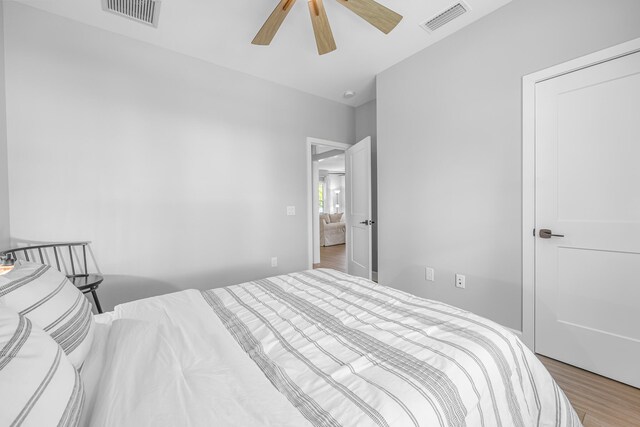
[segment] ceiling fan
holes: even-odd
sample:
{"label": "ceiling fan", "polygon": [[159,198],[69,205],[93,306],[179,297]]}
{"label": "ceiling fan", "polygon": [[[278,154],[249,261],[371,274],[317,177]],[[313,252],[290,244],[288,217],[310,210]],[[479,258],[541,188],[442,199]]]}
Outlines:
{"label": "ceiling fan", "polygon": [[[402,18],[399,14],[372,0],[336,0],[340,3],[381,31],[386,34],[395,28]],[[337,49],[322,0],[307,0],[319,56]],[[251,44],[258,45],[269,45],[292,7],[296,0],[281,0],[254,38]]]}

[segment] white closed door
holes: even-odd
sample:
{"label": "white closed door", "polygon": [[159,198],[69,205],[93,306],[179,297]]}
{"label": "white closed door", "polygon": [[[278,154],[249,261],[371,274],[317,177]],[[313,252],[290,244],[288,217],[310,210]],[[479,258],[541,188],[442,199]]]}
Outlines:
{"label": "white closed door", "polygon": [[346,172],[346,195],[345,204],[347,235],[346,234],[347,264],[349,274],[370,279],[372,272],[372,226],[371,189],[371,137],[366,138],[346,150],[345,162]]}
{"label": "white closed door", "polygon": [[[536,157],[535,350],[539,353],[640,388],[640,53],[634,53],[541,82],[536,85]],[[541,236],[541,229],[551,230]]]}

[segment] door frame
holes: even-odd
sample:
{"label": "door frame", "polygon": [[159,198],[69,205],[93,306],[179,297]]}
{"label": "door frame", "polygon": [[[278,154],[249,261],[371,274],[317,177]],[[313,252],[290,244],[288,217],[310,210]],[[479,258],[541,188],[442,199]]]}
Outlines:
{"label": "door frame", "polygon": [[522,78],[522,340],[531,350],[535,351],[535,249],[536,242],[535,231],[536,226],[535,217],[536,200],[535,189],[536,176],[535,171],[535,94],[536,84],[563,75],[629,55],[640,52],[640,37],[572,60],[526,75]]}
{"label": "door frame", "polygon": [[313,179],[312,172],[312,145],[320,145],[332,147],[338,149],[346,150],[352,146],[351,144],[311,137],[307,137],[306,143],[307,183],[307,250],[307,259],[308,269],[313,269],[313,247],[314,243],[313,238],[313,196],[312,185]]}

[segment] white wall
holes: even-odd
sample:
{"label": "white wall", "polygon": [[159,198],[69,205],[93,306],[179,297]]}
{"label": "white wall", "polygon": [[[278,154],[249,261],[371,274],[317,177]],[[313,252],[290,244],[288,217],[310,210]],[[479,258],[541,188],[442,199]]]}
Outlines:
{"label": "white wall", "polygon": [[372,271],[378,272],[378,229],[380,225],[378,223],[378,201],[377,168],[377,117],[376,100],[373,100],[356,108],[355,115],[355,121],[356,143],[368,136],[371,136],[372,159],[372,171],[371,169],[372,181],[371,185],[372,191],[372,196],[371,200],[372,206],[372,219],[376,222],[372,227]]}
{"label": "white wall", "polygon": [[[354,109],[348,107],[11,2],[5,8],[7,101],[11,230],[12,238],[50,241],[90,239],[106,280],[100,290],[106,309],[122,301],[184,288],[210,288],[307,268],[306,136],[343,141],[354,140]],[[286,216],[286,205],[296,205],[297,216]],[[271,256],[278,256],[279,268],[270,267]]]}
{"label": "white wall", "polygon": [[5,91],[4,42],[3,2],[0,2],[0,249],[8,249],[10,245],[9,196],[8,187],[8,171],[7,148],[6,114]]}
{"label": "white wall", "polygon": [[[377,79],[378,135],[379,255],[379,281],[419,295],[437,299],[471,310],[515,329],[521,326],[521,76],[640,36],[640,3],[636,0],[515,0],[494,13],[380,74]],[[454,287],[454,272],[466,274],[466,291]],[[426,264],[436,269],[436,283],[424,281]]]}

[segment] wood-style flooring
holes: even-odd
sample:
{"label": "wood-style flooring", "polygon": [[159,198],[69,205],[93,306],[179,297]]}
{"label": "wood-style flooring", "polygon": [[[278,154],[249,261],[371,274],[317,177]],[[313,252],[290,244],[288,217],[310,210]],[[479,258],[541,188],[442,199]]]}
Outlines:
{"label": "wood-style flooring", "polygon": [[[568,397],[585,427],[640,427],[640,389],[629,386],[543,356],[538,354],[539,358]],[[314,268],[332,268],[346,273],[347,268],[345,244],[326,247],[321,247],[321,260],[320,264],[314,264]]]}
{"label": "wood-style flooring", "polygon": [[330,268],[347,273],[347,266],[346,247],[345,243],[340,245],[328,246],[321,246],[320,253],[321,263],[313,265],[313,268]]}
{"label": "wood-style flooring", "polygon": [[543,356],[538,355],[539,358],[568,397],[585,427],[640,427],[640,389],[635,388],[598,375],[563,363]]}

